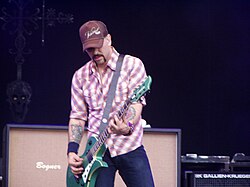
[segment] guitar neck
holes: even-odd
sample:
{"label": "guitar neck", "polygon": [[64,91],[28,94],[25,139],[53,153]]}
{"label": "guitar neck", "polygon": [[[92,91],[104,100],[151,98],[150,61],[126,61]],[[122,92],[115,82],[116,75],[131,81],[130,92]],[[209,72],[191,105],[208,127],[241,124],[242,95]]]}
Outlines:
{"label": "guitar neck", "polygon": [[[92,155],[88,155],[91,157],[95,154],[98,149],[102,146],[109,137],[110,135],[108,131],[108,126],[106,126],[104,130],[99,134],[98,139],[98,140],[92,148],[90,149],[89,154],[90,154]],[[128,99],[127,99],[119,111],[118,111],[117,115],[120,120],[124,115],[128,109],[131,103],[130,98]]]}
{"label": "guitar neck", "polygon": [[118,112],[117,115],[120,120],[124,115],[128,109],[131,103],[130,99],[131,98],[127,99],[121,108]]}

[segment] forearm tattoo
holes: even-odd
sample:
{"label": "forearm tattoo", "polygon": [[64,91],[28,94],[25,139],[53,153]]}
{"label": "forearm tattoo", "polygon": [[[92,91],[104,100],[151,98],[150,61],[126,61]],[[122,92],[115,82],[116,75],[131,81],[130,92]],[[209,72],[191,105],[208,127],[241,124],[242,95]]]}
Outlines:
{"label": "forearm tattoo", "polygon": [[82,131],[82,126],[74,124],[71,124],[71,134],[72,132],[70,139],[70,141],[75,142],[79,144],[80,144],[80,142],[82,137],[83,129]]}
{"label": "forearm tattoo", "polygon": [[129,121],[134,119],[136,115],[136,111],[134,107],[129,107],[128,111],[126,113],[126,119]]}

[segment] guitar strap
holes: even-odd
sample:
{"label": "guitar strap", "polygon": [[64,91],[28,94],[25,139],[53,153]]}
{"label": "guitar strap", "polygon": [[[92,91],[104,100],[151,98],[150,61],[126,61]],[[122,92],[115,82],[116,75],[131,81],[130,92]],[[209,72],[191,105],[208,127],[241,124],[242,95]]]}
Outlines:
{"label": "guitar strap", "polygon": [[116,69],[113,75],[113,76],[108,93],[107,98],[106,105],[104,109],[104,111],[101,122],[99,130],[100,134],[105,129],[108,124],[109,115],[112,105],[113,100],[115,95],[116,88],[119,76],[120,76],[120,71],[123,63],[124,55],[122,54],[120,54],[117,61],[116,65]]}

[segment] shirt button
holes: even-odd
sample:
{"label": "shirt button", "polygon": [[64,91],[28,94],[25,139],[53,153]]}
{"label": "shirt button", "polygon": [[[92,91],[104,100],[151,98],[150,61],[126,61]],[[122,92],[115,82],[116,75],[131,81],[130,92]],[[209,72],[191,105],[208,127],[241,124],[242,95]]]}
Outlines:
{"label": "shirt button", "polygon": [[103,118],[102,121],[103,123],[107,123],[107,119],[105,118]]}

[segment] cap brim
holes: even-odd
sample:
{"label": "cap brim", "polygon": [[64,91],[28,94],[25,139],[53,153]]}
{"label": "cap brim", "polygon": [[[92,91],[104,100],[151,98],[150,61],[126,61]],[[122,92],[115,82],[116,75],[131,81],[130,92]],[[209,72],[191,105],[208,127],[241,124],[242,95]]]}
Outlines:
{"label": "cap brim", "polygon": [[103,45],[104,39],[91,39],[93,40],[86,41],[83,45],[83,49],[84,51],[89,48],[101,48]]}

